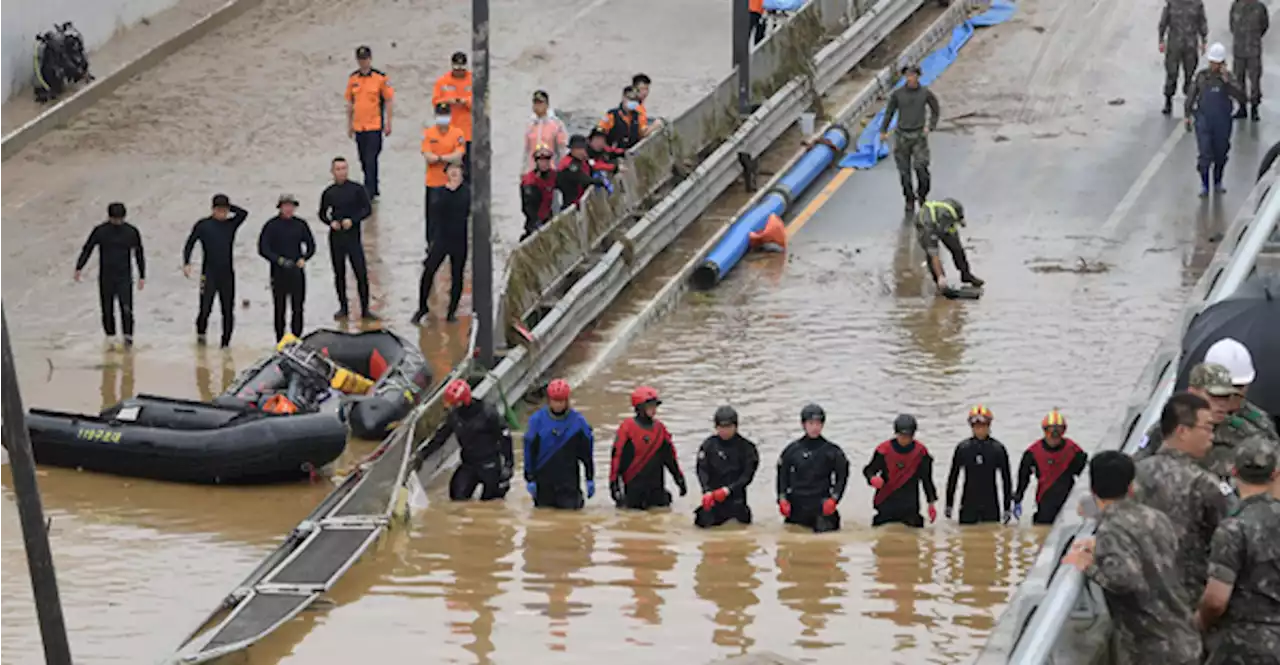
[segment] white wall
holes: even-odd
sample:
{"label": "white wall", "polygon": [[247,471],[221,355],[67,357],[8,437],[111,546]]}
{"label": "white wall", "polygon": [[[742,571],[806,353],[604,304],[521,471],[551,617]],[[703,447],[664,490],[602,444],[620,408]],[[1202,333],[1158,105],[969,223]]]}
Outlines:
{"label": "white wall", "polygon": [[[33,69],[33,59],[36,34],[50,30],[55,23],[71,21],[84,36],[87,49],[91,52],[103,44],[119,30],[133,25],[143,18],[154,15],[177,4],[179,0],[4,0],[0,5],[0,54],[2,58],[2,88],[3,100],[7,101],[12,95],[29,87]],[[111,72],[92,70],[96,76],[103,76]]]}

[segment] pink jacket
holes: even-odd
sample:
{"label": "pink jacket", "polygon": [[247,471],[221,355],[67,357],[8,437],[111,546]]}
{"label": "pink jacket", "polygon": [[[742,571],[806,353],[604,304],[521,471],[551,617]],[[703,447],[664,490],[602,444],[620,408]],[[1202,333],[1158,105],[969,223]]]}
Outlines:
{"label": "pink jacket", "polygon": [[553,110],[548,110],[547,116],[543,117],[532,116],[526,129],[524,153],[526,157],[524,172],[534,169],[534,165],[532,157],[534,150],[539,144],[544,144],[551,148],[554,154],[553,164],[558,163],[561,158],[567,154],[568,136],[564,123],[556,117]]}

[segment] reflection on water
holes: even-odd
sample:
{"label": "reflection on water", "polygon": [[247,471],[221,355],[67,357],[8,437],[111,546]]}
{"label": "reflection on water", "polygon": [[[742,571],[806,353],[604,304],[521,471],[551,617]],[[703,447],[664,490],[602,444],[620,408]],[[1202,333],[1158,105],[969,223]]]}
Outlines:
{"label": "reflection on water", "polygon": [[711,639],[716,645],[730,649],[732,653],[745,653],[756,642],[748,634],[748,628],[752,626],[755,616],[751,609],[761,603],[756,591],[761,587],[760,578],[765,571],[752,563],[752,558],[761,552],[760,545],[745,532],[737,537],[708,539],[700,545],[700,559],[694,573],[694,589],[699,598],[715,604],[717,609],[714,619],[716,626]]}
{"label": "reflection on water", "polygon": [[[232,384],[236,377],[237,372],[235,360],[232,354],[222,350],[212,351],[206,346],[200,346],[197,351],[195,367],[195,379],[200,401],[209,402],[222,393]],[[215,362],[219,368],[217,383],[214,382],[213,366]]]}
{"label": "reflection on water", "polygon": [[101,405],[104,409],[134,395],[134,356],[133,352],[115,353],[104,351],[102,365],[101,396]]}
{"label": "reflection on water", "polygon": [[626,514],[615,527],[625,533],[614,537],[610,550],[617,558],[616,563],[631,572],[631,579],[620,581],[619,585],[628,588],[632,594],[632,604],[626,608],[628,616],[655,626],[663,622],[660,610],[664,603],[661,591],[673,588],[672,584],[663,581],[664,573],[672,572],[676,564],[677,556],[663,540],[664,534],[655,533],[651,536],[634,532],[647,530],[651,523],[643,514]]}
{"label": "reflection on water", "polygon": [[848,576],[842,564],[846,561],[841,555],[841,543],[816,537],[802,541],[784,540],[778,544],[776,559],[779,601],[797,613],[803,628],[794,644],[805,649],[821,649],[842,646],[844,640],[829,642],[820,639],[832,618],[843,614],[841,601],[847,590]]}

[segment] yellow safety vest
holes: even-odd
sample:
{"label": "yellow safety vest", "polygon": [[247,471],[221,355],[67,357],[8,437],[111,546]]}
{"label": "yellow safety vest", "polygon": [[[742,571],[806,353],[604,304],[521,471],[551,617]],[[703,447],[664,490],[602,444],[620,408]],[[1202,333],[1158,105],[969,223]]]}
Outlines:
{"label": "yellow safety vest", "polygon": [[944,230],[948,233],[956,233],[958,230],[959,215],[953,206],[947,203],[940,201],[927,201],[923,203],[923,208],[928,210],[931,222],[935,228],[938,226],[937,214],[940,209],[950,214],[953,223]]}

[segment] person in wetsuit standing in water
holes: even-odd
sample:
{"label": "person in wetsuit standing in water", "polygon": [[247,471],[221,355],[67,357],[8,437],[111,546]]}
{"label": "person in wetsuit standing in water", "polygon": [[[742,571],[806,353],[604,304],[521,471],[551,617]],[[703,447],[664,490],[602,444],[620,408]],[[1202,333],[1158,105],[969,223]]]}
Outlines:
{"label": "person in wetsuit standing in water", "polygon": [[840,530],[841,522],[837,507],[846,489],[849,473],[849,462],[842,448],[822,436],[825,420],[825,412],[820,405],[810,403],[801,409],[801,419],[805,434],[791,443],[780,454],[777,470],[777,494],[779,511],[787,523],[810,527],[817,533]]}
{"label": "person in wetsuit standing in water", "polygon": [[687,485],[685,477],[679,466],[672,439],[664,424],[656,418],[657,407],[661,404],[658,392],[650,386],[639,386],[631,393],[631,402],[636,414],[620,423],[613,446],[610,473],[610,491],[617,507],[644,510],[649,508],[670,506],[672,499],[671,493],[666,490],[663,472],[664,467],[673,477],[683,498],[687,493]]}
{"label": "person in wetsuit standing in water", "polygon": [[132,347],[134,330],[132,259],[136,261],[138,272],[138,289],[142,290],[145,284],[146,267],[141,236],[137,228],[125,221],[126,209],[124,203],[114,202],[107,205],[108,221],[98,224],[89,235],[76,262],[73,278],[78,283],[81,278],[81,273],[95,247],[99,247],[99,289],[103,331],[109,339],[116,335],[115,302],[119,303],[123,333],[123,343],[125,347]]}
{"label": "person in wetsuit standing in water", "polygon": [[202,245],[202,263],[200,277],[199,309],[196,321],[197,344],[205,345],[208,322],[215,294],[219,301],[222,323],[221,348],[228,348],[234,330],[235,278],[233,263],[233,252],[236,233],[248,216],[248,211],[231,204],[226,194],[216,194],[211,201],[211,215],[196,222],[185,243],[182,256],[184,275],[189,279],[193,272],[191,256],[197,241]]}
{"label": "person in wetsuit standing in water", "polygon": [[1020,519],[1022,512],[1021,503],[1033,474],[1038,478],[1036,494],[1037,510],[1033,517],[1033,524],[1052,524],[1066,501],[1074,485],[1075,478],[1083,472],[1088,462],[1087,454],[1073,441],[1064,437],[1067,427],[1065,418],[1056,408],[1042,420],[1043,438],[1032,444],[1021,457],[1017,488],[1014,493],[1013,518]]}
{"label": "person in wetsuit standing in water", "polygon": [[503,419],[494,408],[482,402],[474,402],[469,384],[464,379],[455,379],[445,387],[444,400],[449,409],[445,423],[428,442],[423,444],[416,452],[416,464],[443,446],[451,435],[456,436],[460,447],[461,463],[450,480],[449,493],[451,501],[470,501],[477,487],[483,486],[480,501],[503,499],[509,490],[513,467],[513,444],[509,429]]}
{"label": "person in wetsuit standing in water", "polygon": [[[969,411],[968,420],[973,433],[972,437],[958,444],[954,452],[945,495],[945,517],[951,519],[953,515],[954,498],[960,472],[964,470],[965,482],[960,506],[959,523],[964,524],[973,524],[981,522],[998,522],[1003,517],[1007,521],[1012,518],[1012,485],[1009,459],[1004,445],[989,435],[993,416],[987,407],[978,404]],[[1001,474],[1004,493],[997,495],[996,472]]]}
{"label": "person in wetsuit standing in water", "polygon": [[734,518],[743,524],[752,523],[752,514],[747,502],[746,488],[752,481],[759,465],[759,457],[755,444],[738,434],[738,414],[731,406],[722,406],[714,412],[715,436],[708,437],[700,447],[697,460],[697,473],[703,492],[701,505],[695,512],[695,525],[702,528],[718,526]]}
{"label": "person in wetsuit standing in water", "polygon": [[594,466],[594,439],[592,429],[584,416],[569,405],[571,389],[567,381],[555,378],[547,387],[548,405],[537,411],[529,420],[524,440],[524,475],[529,493],[537,506],[573,510],[581,509],[585,502],[580,488],[579,466],[586,474],[586,499],[595,495]]}
{"label": "person in wetsuit standing in water", "polygon": [[924,444],[914,438],[917,430],[917,420],[909,414],[901,414],[894,420],[894,437],[879,444],[862,474],[875,490],[874,503],[877,511],[872,522],[873,527],[895,522],[918,528],[924,527],[924,520],[920,513],[919,493],[922,485],[928,505],[928,516],[931,523],[937,519],[936,503],[938,498],[933,479],[933,459]]}

